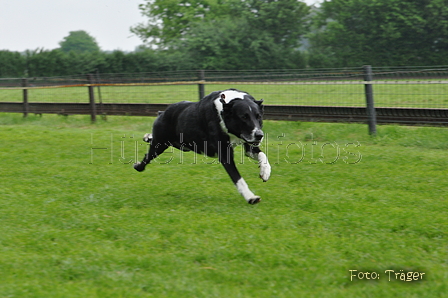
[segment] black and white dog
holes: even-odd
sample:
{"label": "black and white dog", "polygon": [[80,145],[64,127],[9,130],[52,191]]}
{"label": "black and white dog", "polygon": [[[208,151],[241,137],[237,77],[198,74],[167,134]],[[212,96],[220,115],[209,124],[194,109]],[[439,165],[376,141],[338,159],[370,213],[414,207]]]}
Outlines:
{"label": "black and white dog", "polygon": [[255,204],[261,201],[260,197],[253,193],[239,173],[235,165],[233,148],[239,144],[244,144],[246,155],[258,161],[260,169],[260,178],[264,181],[269,180],[271,168],[266,155],[258,148],[264,137],[262,129],[263,105],[263,100],[257,101],[249,94],[235,89],[229,89],[224,91],[217,91],[213,92],[197,102],[184,101],[170,105],[165,111],[160,113],[153,126],[152,134],[146,134],[144,138],[146,142],[151,143],[149,151],[145,156],[142,162],[134,164],[134,168],[138,171],[143,171],[148,164],[170,146],[185,151],[193,151],[197,153],[202,153],[210,157],[217,157],[224,167],[240,193],[249,204]]}

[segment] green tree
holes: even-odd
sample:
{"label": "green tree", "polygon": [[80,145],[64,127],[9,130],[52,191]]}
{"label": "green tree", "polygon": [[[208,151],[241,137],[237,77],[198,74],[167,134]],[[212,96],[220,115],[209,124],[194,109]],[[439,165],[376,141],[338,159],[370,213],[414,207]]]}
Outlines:
{"label": "green tree", "polygon": [[177,50],[183,52],[193,61],[197,68],[206,69],[220,69],[224,70],[253,69],[292,68],[304,67],[306,63],[300,63],[296,58],[300,53],[293,48],[284,46],[276,41],[274,37],[264,30],[260,29],[251,28],[248,21],[244,19],[240,19],[234,20],[229,18],[220,20],[218,25],[216,21],[197,23],[185,36],[178,44]]}
{"label": "green tree", "polygon": [[141,13],[148,18],[148,22],[139,24],[131,29],[133,33],[140,37],[143,41],[159,45],[165,45],[174,40],[179,38],[190,29],[193,23],[202,21],[207,17],[214,18],[221,14],[229,13],[229,7],[221,1],[211,0],[200,0],[196,1],[186,0],[144,0],[147,2],[139,6]]}
{"label": "green tree", "polygon": [[72,51],[68,53],[65,53],[58,49],[50,50],[42,50],[26,51],[25,55],[26,59],[26,68],[29,76],[58,76],[65,75],[82,74],[94,72],[98,67],[104,63],[104,54],[100,52],[87,53],[79,53]]}
{"label": "green tree", "polygon": [[319,13],[317,14],[315,32],[310,35],[310,65],[316,67],[333,67],[356,66],[367,64],[379,66],[448,64],[448,0],[423,0],[419,1],[403,0],[333,0],[324,2]]}
{"label": "green tree", "polygon": [[25,53],[26,57],[27,71],[30,76],[54,76],[59,74],[59,72],[65,63],[62,61],[64,54],[59,50],[51,50],[37,49],[33,51],[27,50]]}
{"label": "green tree", "polygon": [[67,53],[71,51],[79,53],[86,53],[99,52],[100,49],[95,39],[85,31],[81,30],[79,31],[71,31],[68,36],[63,39],[59,44],[62,51]]}
{"label": "green tree", "polygon": [[25,75],[25,68],[26,60],[24,56],[17,52],[13,52],[5,50],[1,50],[0,53],[0,77],[21,77]]}
{"label": "green tree", "polygon": [[265,33],[272,37],[273,42],[288,47],[298,47],[300,44],[300,37],[308,32],[308,28],[310,8],[305,3],[295,0],[248,0],[244,1],[235,1],[232,11],[233,15],[241,14],[239,17],[248,21],[249,27]]}
{"label": "green tree", "polygon": [[141,13],[148,18],[148,23],[142,23],[130,29],[145,42],[149,41],[163,46],[182,37],[197,24],[205,21],[209,22],[216,21],[216,26],[220,25],[219,20],[229,18],[247,20],[249,26],[267,32],[273,36],[274,41],[283,44],[297,45],[300,36],[306,32],[307,24],[306,18],[310,9],[305,3],[295,0],[217,0],[201,0],[197,1],[185,0],[146,0],[146,4],[140,5]]}
{"label": "green tree", "polygon": [[300,38],[307,32],[309,8],[305,3],[295,0],[203,0],[199,1],[183,0],[147,0],[146,4],[140,6],[141,12],[149,18],[149,24],[140,24],[132,28],[133,32],[146,42],[154,43],[164,48],[186,53],[187,60],[194,61],[199,68],[213,69],[270,68],[283,68],[298,67],[297,63],[303,60],[297,50],[300,44]]}

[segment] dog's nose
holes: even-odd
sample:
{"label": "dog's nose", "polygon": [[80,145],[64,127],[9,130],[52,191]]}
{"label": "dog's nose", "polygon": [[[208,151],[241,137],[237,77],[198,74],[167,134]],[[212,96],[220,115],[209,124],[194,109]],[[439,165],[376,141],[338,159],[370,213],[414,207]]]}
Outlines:
{"label": "dog's nose", "polygon": [[255,139],[258,141],[260,141],[264,136],[264,134],[262,130],[257,130],[254,135]]}

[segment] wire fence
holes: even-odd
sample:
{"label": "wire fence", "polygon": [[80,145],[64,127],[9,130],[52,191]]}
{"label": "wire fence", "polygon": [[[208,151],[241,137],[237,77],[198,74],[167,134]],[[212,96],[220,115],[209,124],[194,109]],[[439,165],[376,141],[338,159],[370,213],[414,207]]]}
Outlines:
{"label": "wire fence", "polygon": [[362,107],[366,106],[365,84],[372,84],[374,93],[375,107],[425,108],[448,109],[448,66],[430,67],[383,67],[373,68],[373,81],[367,83],[364,79],[365,74],[362,68],[304,70],[210,71],[177,71],[150,73],[118,74],[98,74],[60,77],[18,78],[0,79],[0,102],[23,102],[25,89],[28,103],[89,103],[89,94],[87,88],[92,86],[97,103],[140,103],[151,104],[172,103],[184,100],[195,101],[203,95],[214,91],[235,88],[251,93],[256,99],[263,98],[268,105],[326,106],[345,107]]}

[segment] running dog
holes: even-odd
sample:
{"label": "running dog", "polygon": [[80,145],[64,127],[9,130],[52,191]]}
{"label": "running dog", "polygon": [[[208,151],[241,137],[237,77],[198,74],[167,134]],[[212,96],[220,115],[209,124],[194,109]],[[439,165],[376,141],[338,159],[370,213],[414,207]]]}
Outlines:
{"label": "running dog", "polygon": [[151,144],[148,152],[142,161],[134,164],[134,168],[140,172],[155,158],[161,154],[170,146],[183,151],[193,151],[211,157],[218,157],[219,161],[224,167],[239,192],[249,204],[257,204],[262,199],[251,191],[237,169],[234,160],[234,147],[240,144],[244,145],[246,155],[258,161],[260,170],[260,178],[265,182],[270,178],[271,168],[266,155],[261,151],[259,146],[265,136],[262,130],[263,106],[263,100],[256,101],[250,94],[234,89],[213,92],[197,102],[184,101],[170,105],[164,112],[160,112],[153,126],[152,134],[146,134],[143,139]]}

